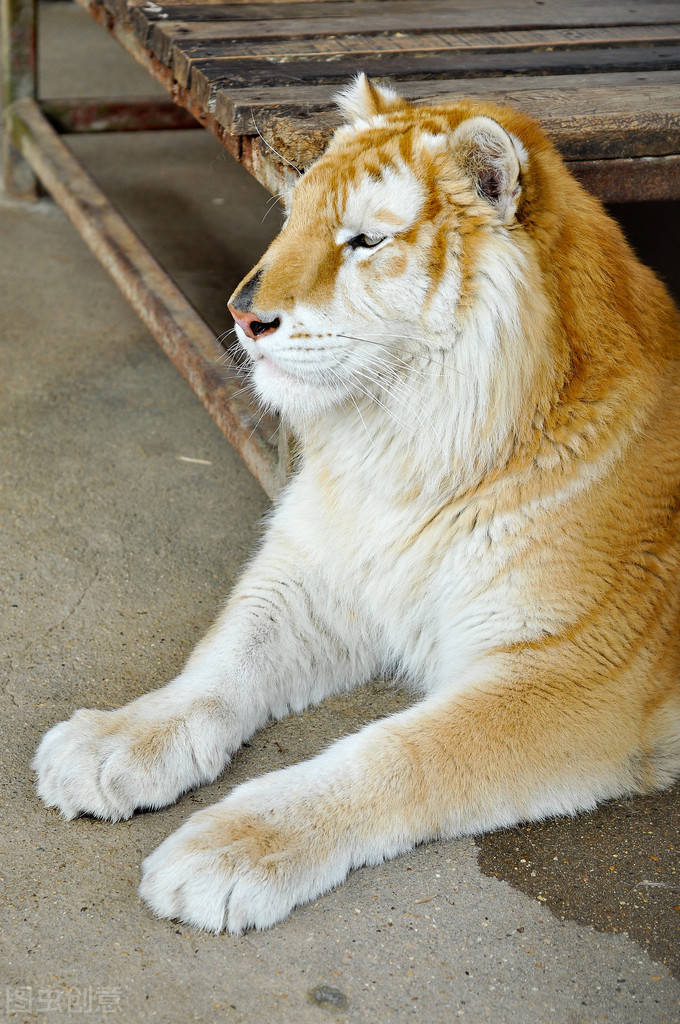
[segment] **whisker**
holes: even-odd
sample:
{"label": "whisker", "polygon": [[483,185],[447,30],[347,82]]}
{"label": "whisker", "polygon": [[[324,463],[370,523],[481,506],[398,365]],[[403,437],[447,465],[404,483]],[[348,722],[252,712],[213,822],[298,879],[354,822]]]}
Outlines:
{"label": "whisker", "polygon": [[253,428],[248,436],[247,441],[251,439],[259,426],[264,417],[266,412],[266,408],[262,408],[262,410]]}
{"label": "whisker", "polygon": [[225,371],[232,370],[235,374],[242,375],[247,372],[248,368],[236,361],[231,353],[227,351],[218,356],[217,362]]}
{"label": "whisker", "polygon": [[[389,356],[397,361],[405,368],[412,372],[419,373],[425,377],[425,371],[420,367],[414,366],[412,362],[403,358],[385,343],[377,340],[363,337],[341,334],[337,336],[347,339],[376,346],[386,352]],[[451,371],[462,376],[466,376],[458,368],[444,365],[442,353],[442,359],[434,359],[432,349],[427,351],[408,353],[413,359],[426,360],[435,367],[438,363],[441,368],[441,377]],[[408,341],[407,336],[391,335],[392,339],[402,338]]]}
{"label": "whisker", "polygon": [[249,392],[253,398],[257,399],[257,395],[252,383],[249,383],[240,388],[230,397],[234,398],[246,392]]}
{"label": "whisker", "polygon": [[[384,392],[398,402],[401,408],[410,412],[424,432],[432,433],[434,426],[431,415],[424,419],[421,408],[416,407],[413,400],[418,398],[419,394],[418,390],[408,379],[401,376],[395,377],[394,368],[389,367],[390,373],[389,380],[382,379],[378,382],[374,381],[367,372],[364,365],[352,367],[350,360],[350,371],[354,376],[358,375],[372,384],[378,383]],[[351,356],[356,356],[356,353],[350,353]]]}
{"label": "whisker", "polygon": [[[413,388],[396,387],[396,383],[385,382],[381,384],[384,391],[399,403],[401,407],[404,411],[408,410],[415,418],[419,425],[425,430],[433,424],[427,424],[423,418],[420,410],[414,409],[410,399],[417,395]],[[367,374],[361,369],[357,369],[353,371],[364,378],[370,380]]]}
{"label": "whisker", "polygon": [[329,366],[328,370],[342,387],[352,402],[356,410],[371,447],[373,450],[375,447],[374,440],[369,431],[364,418],[358,405],[347,383]]}
{"label": "whisker", "polygon": [[[413,364],[407,360],[396,352],[385,343],[376,340],[363,337],[340,334],[337,336],[344,338],[375,346],[381,349],[387,353],[393,358],[399,361],[404,365],[409,367]],[[414,359],[418,357],[419,353],[409,353]],[[392,336],[394,339],[400,336]],[[422,354],[420,357],[423,358]]]}
{"label": "whisker", "polygon": [[281,202],[284,198],[284,193],[275,193],[266,201],[266,209],[261,220],[262,224],[266,218],[271,211],[274,207],[276,203]]}
{"label": "whisker", "polygon": [[393,421],[396,424],[405,431],[408,429],[394,414],[380,399],[367,388],[363,384],[361,381],[355,379],[354,382],[355,386],[368,398],[379,406]]}
{"label": "whisker", "polygon": [[[404,360],[395,353],[385,347],[384,351],[389,355],[389,359],[385,358],[379,360],[375,353],[372,353],[370,358],[375,366],[387,371],[393,375],[396,369],[404,371],[403,376],[414,375],[424,382],[432,381],[434,376],[443,376],[443,371],[434,373],[428,373],[405,360]],[[390,359],[397,363],[397,367],[390,363]]]}
{"label": "whisker", "polygon": [[[415,366],[412,362],[404,358],[384,344],[379,342],[353,336],[340,334],[336,337],[348,340],[354,340],[371,344],[385,352],[390,357],[378,363],[376,354],[372,354],[371,358],[381,367],[393,373],[394,368],[389,361],[395,362],[406,371],[417,375],[423,380],[432,380],[433,373],[427,373],[423,368]],[[277,347],[277,353],[281,355],[292,354],[297,355],[301,352],[312,352],[316,354],[321,354],[340,349],[345,355],[350,351],[344,345],[338,344],[334,345],[326,343],[322,346],[307,346],[303,347],[291,346],[284,349]],[[413,353],[413,359],[417,358],[418,354]],[[441,368],[442,376],[445,370]],[[424,354],[419,358],[425,358]]]}

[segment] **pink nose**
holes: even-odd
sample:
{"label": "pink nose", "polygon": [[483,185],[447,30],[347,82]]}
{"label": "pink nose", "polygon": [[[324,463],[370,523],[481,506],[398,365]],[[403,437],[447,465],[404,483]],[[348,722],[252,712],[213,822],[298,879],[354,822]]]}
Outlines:
{"label": "pink nose", "polygon": [[260,336],[274,333],[280,325],[280,319],[277,317],[267,323],[258,319],[257,315],[251,312],[243,312],[230,305],[229,310],[235,322],[244,332],[248,337],[254,340]]}

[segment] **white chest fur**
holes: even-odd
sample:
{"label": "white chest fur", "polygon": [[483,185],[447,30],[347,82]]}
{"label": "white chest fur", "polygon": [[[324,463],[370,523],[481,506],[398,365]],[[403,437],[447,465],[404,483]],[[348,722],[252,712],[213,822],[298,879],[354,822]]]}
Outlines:
{"label": "white chest fur", "polygon": [[326,461],[310,458],[290,487],[275,517],[294,543],[318,564],[337,597],[376,631],[385,648],[380,652],[386,665],[397,665],[414,683],[429,692],[443,686],[453,690],[467,686],[468,672],[484,654],[502,644],[527,639],[540,631],[523,600],[521,575],[507,568],[524,541],[521,515],[478,524],[469,512],[464,516],[431,496],[409,493],[408,483],[395,483],[388,455],[360,469],[356,455],[340,453],[337,440],[329,446],[342,464],[333,472]]}

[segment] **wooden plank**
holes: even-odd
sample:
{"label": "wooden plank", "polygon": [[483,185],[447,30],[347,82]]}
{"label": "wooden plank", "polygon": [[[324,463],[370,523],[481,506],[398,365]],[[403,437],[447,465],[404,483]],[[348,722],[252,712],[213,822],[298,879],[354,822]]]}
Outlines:
{"label": "wooden plank", "polygon": [[220,61],[197,61],[192,65],[189,89],[196,102],[212,111],[215,107],[214,98],[218,90],[257,86],[296,85],[332,83],[342,85],[360,69],[374,77],[386,77],[393,81],[451,76],[474,79],[505,75],[586,75],[593,71],[626,72],[680,68],[680,46],[659,44],[642,47],[624,47],[602,50],[555,51],[494,53],[437,52],[420,56],[396,54],[377,54],[363,58],[358,66],[354,58],[297,61],[285,64],[262,63],[255,60],[232,61],[227,67]]}
{"label": "wooden plank", "polygon": [[[498,77],[490,79],[461,79],[448,77],[432,81],[409,81],[400,85],[399,92],[412,101],[428,104],[455,102],[463,96],[519,106],[529,112],[547,108],[580,113],[643,111],[659,109],[671,111],[680,107],[680,71],[672,71],[625,73],[593,73],[585,79],[570,76],[522,77]],[[231,92],[219,91],[214,116],[230,135],[248,135],[254,133],[253,116],[260,127],[268,127],[280,117],[295,118],[309,130],[310,122],[320,129],[329,132],[341,122],[333,98],[337,91],[336,85],[298,87],[252,88]]]}
{"label": "wooden plank", "polygon": [[[197,9],[208,7],[212,9],[226,7],[233,10],[247,8],[252,8],[247,17],[261,16],[268,15],[269,7],[290,6],[291,0],[226,0],[201,0],[195,3],[190,0],[163,0],[162,9],[181,7],[192,12]],[[318,4],[319,0],[295,0],[295,6],[300,8],[301,13],[311,12]],[[118,5],[122,9],[148,5],[150,0],[118,0]],[[400,2],[400,0],[380,0],[380,2]],[[352,0],[356,3],[363,3],[365,0]],[[334,3],[336,0],[326,0],[327,3]]]}
{"label": "wooden plank", "polygon": [[429,19],[445,15],[458,19],[457,27],[527,27],[579,25],[653,24],[676,20],[678,15],[676,0],[595,0],[591,3],[586,0],[543,0],[542,4],[533,0],[444,0],[428,0],[426,8],[421,0],[326,0],[266,3],[240,3],[205,0],[194,3],[183,0],[162,0],[161,4],[149,0],[128,0],[127,7],[149,7],[149,17],[161,20],[165,17],[196,22],[215,20],[226,21],[262,21],[283,20],[318,21],[330,18],[369,21],[375,18],[418,16],[418,27],[433,27]]}
{"label": "wooden plank", "polygon": [[584,114],[557,115],[553,113],[534,113],[549,137],[553,140],[564,157],[570,160],[595,160],[668,155],[680,152],[680,107],[670,111],[619,112],[604,114]]}
{"label": "wooden plank", "polygon": [[601,160],[569,163],[567,165],[576,178],[590,191],[610,203],[624,203],[644,201],[666,201],[680,199],[680,156]]}
{"label": "wooden plank", "polygon": [[358,0],[296,4],[279,4],[272,7],[258,6],[156,4],[151,0],[113,0],[125,6],[117,13],[131,17],[138,38],[147,46],[155,23],[184,23],[197,38],[262,39],[289,39],[354,32],[368,33],[405,31],[419,33],[433,31],[480,30],[504,30],[542,28],[664,24],[680,20],[677,3],[673,0],[646,3],[642,0],[630,0],[624,5],[612,1],[589,3],[585,0],[570,0],[569,4],[547,0],[540,6],[530,0],[499,4],[489,0],[472,3],[453,3],[448,0],[429,0],[425,13],[421,0]]}
{"label": "wooden plank", "polygon": [[[204,17],[203,8],[224,9],[224,17],[230,17],[234,11],[243,17],[251,19],[267,15],[271,7],[276,16],[289,18],[294,16],[315,17],[326,17],[331,13],[352,17],[361,12],[369,15],[383,7],[402,7],[423,10],[421,0],[163,0],[157,5],[165,9],[185,9],[195,13],[197,19]],[[646,17],[657,18],[658,12],[678,10],[676,0],[630,0],[624,5],[621,0],[594,0],[589,4],[582,0],[573,0],[567,5],[580,17],[584,10],[588,12],[591,23],[619,23],[627,15],[637,18],[641,24]],[[496,21],[501,4],[503,11],[523,10],[525,15],[531,14],[541,18],[546,13],[552,17],[568,17],[563,0],[500,0],[434,0],[429,0],[427,10],[455,6],[463,12],[488,10],[496,12]],[[151,0],[127,0],[127,4],[146,5]]]}
{"label": "wooden plank", "polygon": [[[516,11],[523,11],[523,16],[560,18],[581,17],[587,12],[590,24],[622,23],[627,16],[636,18],[641,25],[647,17],[656,18],[659,11],[677,11],[677,0],[630,0],[625,4],[620,0],[594,0],[590,4],[583,0],[570,0],[567,11],[563,0],[490,0],[428,0],[427,11],[456,7],[466,18],[470,12],[492,11],[497,22],[508,12],[514,17]],[[205,17],[204,9],[214,10],[220,8],[225,19],[235,16],[251,20],[266,16],[272,7],[272,16],[285,18],[342,16],[354,18],[358,13],[370,16],[381,9],[398,7],[423,11],[422,0],[163,0],[156,6],[174,10],[186,9],[197,21]],[[151,0],[127,0],[128,4],[146,5]]]}
{"label": "wooden plank", "polygon": [[[680,41],[680,24],[669,25],[609,27],[597,29],[556,29],[503,32],[425,33],[421,34],[387,33],[372,35],[354,33],[330,37],[313,37],[295,40],[256,40],[248,42],[247,57],[290,62],[309,59],[314,55],[332,59],[352,56],[358,59],[374,53],[412,53],[416,55],[437,51],[492,52],[556,49],[576,49],[588,46],[619,46],[625,44],[671,43]],[[178,81],[184,85],[188,84],[193,62],[209,58],[218,58],[223,61],[243,60],[244,54],[243,42],[229,39],[198,41],[196,35],[184,36],[179,29],[191,30],[186,23],[156,24],[147,45],[157,58],[172,68]]]}
{"label": "wooden plank", "polygon": [[[513,79],[497,80],[501,87],[494,89],[492,80],[475,80],[471,89],[468,81],[418,83],[419,98],[431,104],[455,102],[462,97],[512,105],[537,118],[567,158],[577,160],[673,154],[680,150],[680,71],[644,76],[598,76],[611,79],[607,85],[577,88],[563,78],[551,79],[549,89],[539,88],[535,78],[532,87],[512,90]],[[295,166],[306,167],[322,152],[333,130],[340,122],[340,115],[332,109],[310,115],[298,108],[279,105],[276,109],[247,105],[243,96],[243,105],[238,108],[239,124],[244,133],[253,134],[258,130],[266,141]],[[251,98],[254,105],[258,98],[253,94]]]}
{"label": "wooden plank", "polygon": [[[545,113],[545,101],[541,104],[512,104],[537,119],[566,159],[585,160],[671,155],[680,151],[680,111],[664,112],[647,111],[641,114],[631,111],[606,114],[585,114],[557,115]],[[256,124],[267,143],[287,161],[301,170],[308,166],[323,152],[331,133],[329,129],[318,128],[307,121],[289,117],[283,117],[270,124]]]}
{"label": "wooden plank", "polygon": [[[188,12],[187,17],[198,20],[206,18],[205,8],[212,12],[212,17],[221,17],[220,13],[215,13],[216,9],[226,9],[224,17],[249,19],[267,17],[271,14],[275,16],[277,8],[288,8],[287,13],[280,16],[314,16],[316,8],[321,6],[320,0],[283,0],[225,0],[171,0],[163,0],[163,4],[156,4],[163,10],[184,10]],[[150,0],[115,0],[121,10],[150,5]],[[347,5],[348,0],[324,0],[324,6],[329,10],[340,10]],[[363,10],[371,0],[349,0],[356,11],[360,5]],[[406,0],[372,0],[373,5],[381,3],[402,3]],[[483,5],[491,0],[481,0]],[[296,8],[291,15],[290,8]]]}

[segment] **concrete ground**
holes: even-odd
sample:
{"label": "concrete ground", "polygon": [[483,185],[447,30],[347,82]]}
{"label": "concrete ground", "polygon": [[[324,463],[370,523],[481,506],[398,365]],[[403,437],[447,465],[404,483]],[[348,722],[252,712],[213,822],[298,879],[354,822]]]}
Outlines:
{"label": "concrete ground", "polygon": [[[216,937],[153,918],[136,895],[140,860],[192,812],[250,776],[308,757],[334,738],[404,704],[405,696],[380,683],[266,729],[241,751],[225,778],[160,812],[112,825],[83,818],[67,824],[36,799],[29,762],[42,731],[80,706],[116,706],[173,675],[211,620],[258,536],[267,500],[188,388],[139,323],[58,209],[46,200],[28,209],[0,202],[2,523],[0,546],[6,589],[3,661],[0,869],[5,887],[0,960],[0,1020],[57,1022],[85,1012],[129,1022],[467,1020],[471,1022],[665,1024],[680,1020],[680,900],[678,788],[660,796],[610,803],[591,815],[522,827],[482,838],[425,846],[393,862],[355,872],[342,888],[301,909],[270,932]],[[223,300],[277,228],[275,211],[262,223],[266,195],[204,132],[76,139],[73,146],[217,329],[225,328]],[[66,4],[50,4],[43,11],[43,94],[150,93],[151,83],[87,16]],[[650,207],[624,212],[646,259],[665,261],[656,239],[668,240],[677,210]]]}

